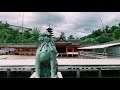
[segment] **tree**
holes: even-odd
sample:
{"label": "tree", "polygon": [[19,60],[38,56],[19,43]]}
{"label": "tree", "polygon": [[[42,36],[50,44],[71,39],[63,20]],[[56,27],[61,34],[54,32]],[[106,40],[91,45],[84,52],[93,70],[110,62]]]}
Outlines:
{"label": "tree", "polygon": [[102,35],[98,37],[97,36],[96,41],[98,41],[99,43],[103,43],[108,42],[113,40],[111,38],[104,35]]}
{"label": "tree", "polygon": [[31,36],[32,40],[33,43],[38,43],[39,42],[39,38],[41,34],[41,32],[38,28],[34,28],[32,32],[32,38]]}
{"label": "tree", "polygon": [[19,42],[21,38],[20,35],[19,31],[14,29],[9,29],[7,40],[7,43],[15,43]]}
{"label": "tree", "polygon": [[85,45],[87,45],[93,43],[91,39],[89,38],[83,41],[84,46]]}
{"label": "tree", "polygon": [[113,37],[116,39],[120,39],[120,28],[116,30],[113,32]]}
{"label": "tree", "polygon": [[[10,26],[7,22],[5,23],[0,22],[0,43],[21,43],[21,32],[20,34],[19,30],[13,29],[15,28],[10,28]],[[39,42],[40,30],[38,28],[34,28],[31,33],[30,30],[25,30],[23,33],[23,43],[38,43]]]}
{"label": "tree", "polygon": [[102,35],[102,33],[101,29],[98,29],[98,30],[92,32],[92,34],[90,34],[90,37],[88,34],[89,38],[94,38],[98,36]]}
{"label": "tree", "polygon": [[118,25],[120,28],[120,23]]}
{"label": "tree", "polygon": [[110,28],[111,32],[113,32],[119,28],[118,26],[113,26]]}
{"label": "tree", "polygon": [[23,34],[25,39],[27,39],[31,37],[31,33],[29,31],[25,31],[24,34]]}
{"label": "tree", "polygon": [[3,43],[4,42],[4,38],[6,38],[7,34],[4,30],[0,29],[0,43]]}
{"label": "tree", "polygon": [[87,39],[87,36],[83,36],[85,37],[81,37],[80,40],[84,40]]}
{"label": "tree", "polygon": [[111,29],[107,24],[105,28],[106,34],[112,33]]}
{"label": "tree", "polygon": [[100,42],[95,41],[97,40],[93,38],[87,38],[87,39],[83,41],[84,46],[85,45],[94,44],[98,44]]}

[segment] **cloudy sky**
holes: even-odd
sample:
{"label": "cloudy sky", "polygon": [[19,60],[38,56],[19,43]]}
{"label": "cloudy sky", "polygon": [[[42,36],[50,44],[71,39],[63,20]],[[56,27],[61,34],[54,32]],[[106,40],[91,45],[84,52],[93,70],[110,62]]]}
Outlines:
{"label": "cloudy sky", "polygon": [[16,25],[20,26],[22,22],[22,18],[23,14],[24,13],[24,27],[32,28],[36,27],[40,28],[42,32],[45,32],[46,28],[48,28],[49,23],[50,24],[54,31],[54,36],[59,36],[61,32],[65,32],[65,34],[67,37],[72,34],[73,36],[82,37],[87,35],[91,33],[92,33],[92,31],[99,29],[97,28],[102,28],[102,23],[101,25],[100,18],[101,18],[104,25],[110,25],[108,26],[117,25],[119,22],[120,24],[120,12],[5,12],[0,12],[0,21],[4,21],[3,22],[7,21],[9,24]]}

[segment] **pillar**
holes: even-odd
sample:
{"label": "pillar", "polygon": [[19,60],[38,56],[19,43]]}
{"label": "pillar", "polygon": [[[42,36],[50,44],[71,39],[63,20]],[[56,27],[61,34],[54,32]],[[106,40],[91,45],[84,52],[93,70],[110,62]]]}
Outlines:
{"label": "pillar", "polygon": [[68,52],[68,48],[66,46],[66,55]]}
{"label": "pillar", "polygon": [[80,69],[76,69],[76,78],[80,78]]}
{"label": "pillar", "polygon": [[10,76],[10,69],[7,69],[7,78],[11,77]]}
{"label": "pillar", "polygon": [[71,49],[73,49],[72,52],[74,52],[74,47]]}
{"label": "pillar", "polygon": [[66,46],[66,52],[68,58],[68,48]]}
{"label": "pillar", "polygon": [[98,70],[98,78],[102,78],[101,69],[100,67]]}

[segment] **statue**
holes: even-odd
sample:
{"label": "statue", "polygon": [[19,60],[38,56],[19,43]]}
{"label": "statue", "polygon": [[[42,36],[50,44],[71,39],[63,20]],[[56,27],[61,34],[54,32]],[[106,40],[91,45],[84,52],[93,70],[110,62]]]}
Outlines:
{"label": "statue", "polygon": [[56,58],[58,53],[54,44],[53,38],[51,34],[48,32],[47,33],[43,33],[40,38],[41,40],[41,44],[38,48],[36,53],[35,62],[35,66],[36,78],[51,78],[49,77],[53,78],[57,78],[58,64]]}
{"label": "statue", "polygon": [[59,38],[64,39],[62,40],[66,41],[65,33],[63,32],[61,32],[61,34]]}
{"label": "statue", "polygon": [[62,31],[61,34],[58,39],[57,37],[55,41],[58,41],[56,42],[61,41],[66,41],[67,42],[65,35],[64,31],[63,33]]}

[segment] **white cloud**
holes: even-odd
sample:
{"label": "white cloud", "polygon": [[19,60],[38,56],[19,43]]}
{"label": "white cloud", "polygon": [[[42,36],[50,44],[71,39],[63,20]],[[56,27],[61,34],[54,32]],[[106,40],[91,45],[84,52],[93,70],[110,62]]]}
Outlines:
{"label": "white cloud", "polygon": [[[120,22],[120,12],[24,12],[24,26],[27,27],[32,27],[30,28],[36,27],[40,28],[42,32],[45,32],[48,27],[48,23],[51,23],[51,27],[52,27],[54,31],[54,35],[58,37],[59,36],[61,32],[65,32],[65,35],[68,36],[73,34],[74,35],[79,37],[80,36],[84,36],[89,34],[92,33],[93,30],[97,30],[98,28],[102,28],[101,21],[100,23],[100,19],[101,17],[104,25],[109,25],[109,26],[117,24]],[[21,25],[22,21],[22,16],[23,12],[0,12],[0,21],[6,22],[4,21],[6,21],[10,24],[17,25]]]}
{"label": "white cloud", "polygon": [[82,37],[88,35],[88,34],[81,32],[77,32],[76,35],[80,37]]}

